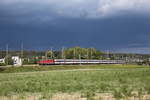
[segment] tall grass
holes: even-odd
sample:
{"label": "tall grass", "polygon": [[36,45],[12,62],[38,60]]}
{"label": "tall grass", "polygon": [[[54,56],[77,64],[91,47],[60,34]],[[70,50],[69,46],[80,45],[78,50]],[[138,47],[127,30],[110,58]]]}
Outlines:
{"label": "tall grass", "polygon": [[143,68],[150,68],[150,67],[146,66],[130,65],[105,65],[101,64],[103,65],[59,65],[43,66],[30,66],[14,67],[0,67],[0,73],[9,73],[24,72],[30,72],[39,71],[43,71],[58,70],[65,70],[80,69],[100,69],[98,68],[103,69],[101,68],[106,69],[118,69],[118,68],[122,69],[120,68],[124,69],[128,69]]}
{"label": "tall grass", "polygon": [[73,93],[78,92],[82,94],[88,98],[93,98],[93,96],[97,93],[113,93],[116,98],[119,98],[127,96],[131,96],[133,91],[138,91],[140,94],[145,93],[150,93],[150,69],[148,68],[129,68],[126,66],[128,68],[117,68],[117,71],[115,67],[111,66],[110,70],[90,70],[70,71],[65,71],[67,70],[61,71],[48,71],[44,72],[44,71],[40,72],[14,73],[1,73],[0,76],[0,95],[4,96],[15,95],[13,94],[33,93],[42,93],[46,94],[51,93]]}

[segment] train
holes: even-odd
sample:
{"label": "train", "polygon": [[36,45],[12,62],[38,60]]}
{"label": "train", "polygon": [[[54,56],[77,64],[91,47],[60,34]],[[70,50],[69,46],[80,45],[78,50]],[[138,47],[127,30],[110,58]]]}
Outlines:
{"label": "train", "polygon": [[94,60],[80,59],[45,59],[47,60],[43,60],[36,62],[40,65],[72,65],[87,64],[125,64],[125,61],[123,60]]}

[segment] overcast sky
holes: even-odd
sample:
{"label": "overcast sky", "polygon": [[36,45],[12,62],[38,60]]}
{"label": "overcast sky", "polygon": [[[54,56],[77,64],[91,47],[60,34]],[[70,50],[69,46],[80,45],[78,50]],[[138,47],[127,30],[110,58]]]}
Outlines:
{"label": "overcast sky", "polygon": [[39,50],[46,49],[50,48],[52,46],[58,48],[63,46],[68,47],[76,46],[89,47],[94,47],[101,50],[106,50],[108,49],[112,51],[131,52],[150,53],[150,8],[150,0],[0,0],[0,44],[0,48],[4,48],[5,44],[9,44],[11,49],[18,49],[21,43],[24,43],[25,48],[35,49]]}

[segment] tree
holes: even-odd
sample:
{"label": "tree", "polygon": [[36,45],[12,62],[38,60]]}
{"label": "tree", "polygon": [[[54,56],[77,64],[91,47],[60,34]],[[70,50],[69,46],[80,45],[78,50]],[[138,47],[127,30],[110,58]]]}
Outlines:
{"label": "tree", "polygon": [[54,54],[53,51],[47,51],[46,53],[48,58],[52,58],[50,59],[54,58]]}
{"label": "tree", "polygon": [[64,50],[64,53],[67,59],[78,59],[79,57],[80,54],[81,59],[100,59],[103,53],[99,51],[94,48],[82,48],[78,46],[73,48],[68,48]]}
{"label": "tree", "polygon": [[6,65],[13,65],[13,61],[11,57],[7,57],[5,60]]}

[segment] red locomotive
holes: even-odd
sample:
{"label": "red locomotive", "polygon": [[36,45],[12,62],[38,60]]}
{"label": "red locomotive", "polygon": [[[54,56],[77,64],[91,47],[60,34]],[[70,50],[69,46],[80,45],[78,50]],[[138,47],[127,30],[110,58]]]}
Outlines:
{"label": "red locomotive", "polygon": [[53,59],[49,59],[47,60],[42,60],[38,62],[37,63],[41,65],[51,65],[55,64],[55,61]]}

